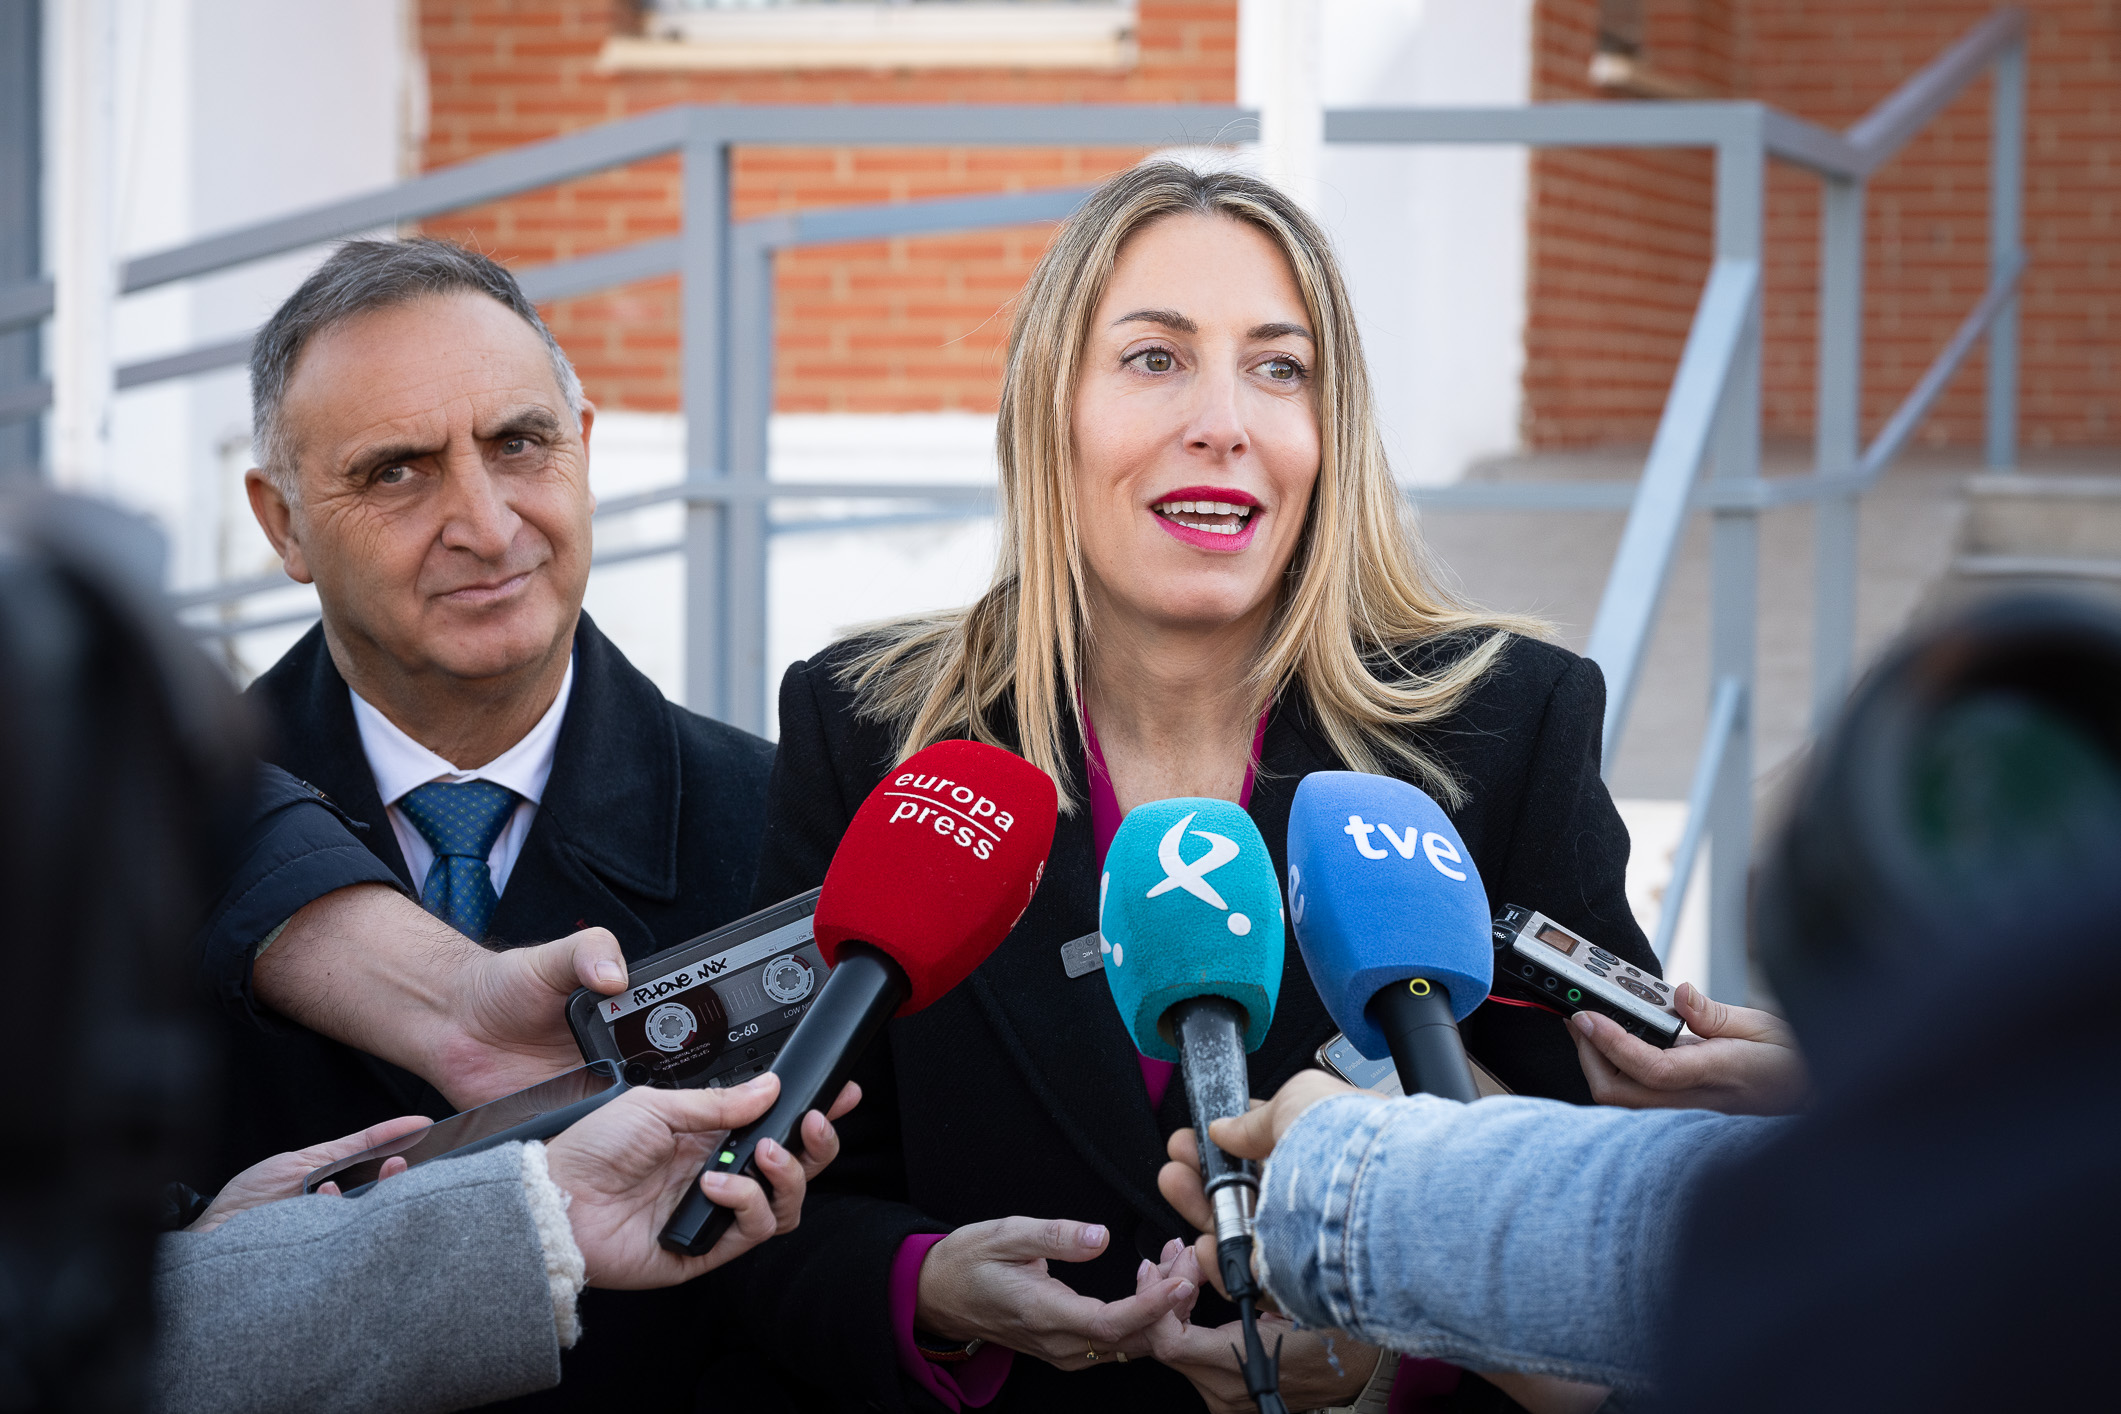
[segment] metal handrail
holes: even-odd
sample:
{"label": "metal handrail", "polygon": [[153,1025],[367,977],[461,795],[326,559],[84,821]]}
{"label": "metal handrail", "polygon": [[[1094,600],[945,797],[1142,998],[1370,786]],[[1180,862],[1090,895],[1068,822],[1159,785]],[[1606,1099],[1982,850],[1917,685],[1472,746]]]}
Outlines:
{"label": "metal handrail", "polygon": [[[966,228],[1061,219],[1071,213],[1092,188],[1064,187],[995,196],[945,198],[788,213],[753,219],[732,228],[732,240],[771,247],[947,232]],[[664,237],[515,271],[519,285],[532,303],[543,304],[680,273],[683,245],[681,237]],[[254,331],[234,338],[121,366],[115,372],[116,387],[125,389],[241,365],[249,359]]]}
{"label": "metal handrail", "polygon": [[1672,871],[1664,892],[1651,949],[1661,965],[1668,964],[1701,844],[1708,834],[1708,820],[1719,776],[1748,706],[1748,689],[1736,675],[1719,679],[1713,694],[1707,729],[1698,756],[1688,795],[1686,821],[1673,856]]}
{"label": "metal handrail", "polygon": [[1994,281],[1875,437],[1857,467],[1864,487],[1871,485],[1906,445],[1974,346],[2016,298],[2028,258],[2022,249],[2008,255],[2002,277]]}
{"label": "metal handrail", "polygon": [[0,285],[0,334],[37,325],[50,316],[54,309],[55,283],[47,277]]}
{"label": "metal handrail", "polygon": [[1948,50],[1916,73],[1843,132],[1843,138],[1859,157],[1860,167],[1843,175],[1866,178],[1887,161],[2001,57],[2024,43],[2028,24],[2023,10],[2002,9],[1978,24]]}
{"label": "metal handrail", "polygon": [[1226,105],[1111,104],[1070,106],[946,105],[783,106],[680,105],[460,163],[388,187],[133,259],[120,270],[120,292],[132,293],[369,231],[458,210],[621,166],[672,154],[689,144],[958,145],[1131,145],[1182,139],[1231,142],[1233,128],[1257,122],[1253,112]]}
{"label": "metal handrail", "polygon": [[[1836,697],[1852,639],[1855,500],[1897,455],[1982,335],[1989,337],[1989,451],[1992,466],[2015,461],[2016,299],[2026,260],[2018,238],[2025,18],[2012,9],[1988,17],[1846,130],[1835,132],[1756,102],[1580,103],[1501,109],[1340,109],[1324,115],[1325,140],[1335,143],[1510,143],[1536,146],[1711,147],[1716,155],[1716,254],[1644,468],[1636,483],[1472,483],[1406,491],[1418,506],[1629,510],[1587,649],[1610,680],[1601,747],[1612,768],[1689,512],[1704,509],[1712,518],[1712,700],[1678,865],[1683,873],[1711,835],[1711,990],[1742,995],[1745,869],[1750,848],[1758,513],[1775,506],[1813,504],[1817,516],[1820,595],[1813,657],[1821,701]],[[683,159],[684,233],[521,271],[525,291],[541,303],[675,272],[683,280],[685,481],[608,500],[600,520],[672,504],[685,510],[682,537],[595,555],[598,566],[681,552],[687,558],[687,701],[748,726],[763,718],[764,537],[773,533],[984,512],[995,496],[991,484],[773,482],[766,466],[766,422],[771,410],[772,255],[792,246],[1057,219],[1082,199],[1078,189],[774,215],[738,225],[729,218],[730,151],[738,145],[1120,145],[1231,140],[1252,115],[1231,107],[1165,105],[761,107],[695,106],[669,109],[445,168],[395,186],[129,260],[119,275],[127,294],[668,154]],[[1981,74],[1995,69],[1990,281],[1985,294],[1866,448],[1858,440],[1863,183]],[[1812,170],[1823,180],[1819,450],[1810,475],[1764,478],[1759,473],[1762,208],[1768,159]],[[241,363],[247,335],[126,365],[116,379],[126,389]],[[773,501],[894,502],[928,509],[848,520],[767,518]],[[49,314],[48,285],[0,287],[0,330],[32,324]],[[188,592],[178,604],[197,611],[293,586],[272,576]],[[197,627],[220,638],[307,618],[314,609]],[[0,393],[0,407],[42,408],[50,391],[37,384]],[[1687,880],[1676,876],[1658,932],[1668,948]]]}
{"label": "metal handrail", "polygon": [[1690,494],[1709,449],[1724,396],[1748,330],[1755,326],[1761,290],[1758,260],[1718,260],[1704,289],[1584,653],[1605,670],[1608,696],[1602,734],[1603,758],[1611,769],[1639,679],[1646,650],[1687,517]]}

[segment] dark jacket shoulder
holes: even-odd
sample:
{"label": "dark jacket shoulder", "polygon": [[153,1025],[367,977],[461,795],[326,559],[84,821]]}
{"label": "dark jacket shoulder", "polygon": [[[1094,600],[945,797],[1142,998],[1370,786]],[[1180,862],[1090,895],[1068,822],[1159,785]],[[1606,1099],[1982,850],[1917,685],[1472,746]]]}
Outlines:
{"label": "dark jacket shoulder", "polygon": [[261,944],[304,906],[341,888],[371,882],[403,889],[403,883],[363,844],[358,834],[366,829],[316,787],[271,764],[260,764],[248,818],[223,890],[194,939],[194,954],[202,986],[214,1002],[239,1016],[266,1024],[250,990],[251,967]]}

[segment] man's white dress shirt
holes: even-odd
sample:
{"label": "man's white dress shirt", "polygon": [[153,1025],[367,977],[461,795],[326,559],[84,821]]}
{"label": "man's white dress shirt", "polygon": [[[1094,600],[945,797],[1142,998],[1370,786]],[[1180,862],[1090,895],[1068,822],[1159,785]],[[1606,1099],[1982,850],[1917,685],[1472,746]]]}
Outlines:
{"label": "man's white dress shirt", "polygon": [[406,860],[415,894],[421,891],[435,856],[432,848],[397,804],[408,791],[431,782],[489,781],[512,790],[522,798],[487,858],[495,895],[503,894],[514,864],[526,840],[552,768],[557,737],[571,694],[575,666],[571,655],[561,687],[548,710],[521,740],[486,765],[463,770],[416,742],[350,688],[353,710],[364,752],[397,841]]}

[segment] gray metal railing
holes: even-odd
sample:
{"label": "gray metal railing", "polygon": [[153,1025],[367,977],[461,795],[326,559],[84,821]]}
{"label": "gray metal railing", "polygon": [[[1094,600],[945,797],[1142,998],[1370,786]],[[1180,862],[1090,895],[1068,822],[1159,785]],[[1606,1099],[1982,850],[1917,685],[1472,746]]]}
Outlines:
{"label": "gray metal railing", "polygon": [[[1328,142],[1504,142],[1543,146],[1701,146],[1715,152],[1715,258],[1641,478],[1586,649],[1608,677],[1605,761],[1612,768],[1689,508],[1706,509],[1712,517],[1710,711],[1689,794],[1689,813],[1656,930],[1660,957],[1670,947],[1704,837],[1714,842],[1709,871],[1710,991],[1733,998],[1748,993],[1744,911],[1752,841],[1752,760],[1756,705],[1758,514],[1771,507],[1811,502],[1815,517],[1814,725],[1822,724],[1846,694],[1854,653],[1857,501],[1900,453],[1973,347],[1987,333],[1986,451],[1992,470],[2014,469],[2017,443],[2017,294],[2026,259],[2021,239],[2026,25],[2022,12],[2006,8],[1989,17],[1845,131],[1837,134],[1756,103],[1562,104],[1509,109],[1360,111],[1327,114]],[[1862,445],[1863,213],[1868,178],[1983,73],[1992,73],[1989,286],[1868,446]],[[1765,168],[1771,158],[1811,171],[1823,182],[1814,468],[1807,476],[1765,478],[1760,475],[1761,299]],[[1518,483],[1416,490],[1423,505],[1560,509],[1591,505],[1606,488]]]}
{"label": "gray metal railing", "polygon": [[[1751,847],[1759,513],[1810,502],[1817,518],[1814,708],[1821,718],[1841,700],[1853,661],[1857,500],[1902,449],[1975,343],[1988,335],[1987,452],[1993,468],[2014,465],[2025,75],[2023,14],[2000,10],[1843,133],[1749,102],[1548,104],[1517,108],[1340,110],[1325,115],[1325,141],[1352,144],[1519,144],[1537,147],[1709,147],[1715,154],[1715,257],[1641,477],[1635,484],[1480,483],[1409,491],[1422,507],[1629,511],[1587,647],[1609,682],[1604,760],[1614,762],[1688,514],[1712,515],[1710,703],[1683,835],[1656,935],[1661,957],[1669,950],[1700,845],[1711,839],[1709,990],[1730,998],[1746,994],[1744,891]],[[767,537],[817,523],[769,519],[774,501],[848,501],[926,506],[869,523],[985,513],[993,488],[967,484],[784,483],[768,479],[766,430],[771,407],[774,254],[797,246],[1011,225],[1064,217],[1084,195],[1075,189],[793,213],[733,224],[729,204],[732,150],[746,145],[1160,145],[1234,142],[1254,119],[1237,108],[1161,105],[1046,107],[907,106],[677,107],[437,171],[403,184],[128,261],[119,282],[127,294],[675,152],[683,158],[683,234],[519,272],[526,290],[541,303],[675,272],[680,276],[686,478],[678,484],[605,502],[600,521],[675,503],[686,512],[679,539],[600,554],[599,566],[676,553],[685,563],[685,679],[687,705],[756,730],[766,716]],[[1989,289],[1868,447],[1860,442],[1864,182],[1974,80],[1993,71]],[[1815,465],[1808,476],[1760,475],[1763,217],[1768,160],[1808,169],[1823,181]],[[123,388],[242,364],[246,336],[125,366],[115,376]],[[0,288],[0,331],[36,323],[52,311],[49,281]],[[179,595],[184,610],[229,605],[287,586],[267,576]],[[0,420],[41,412],[48,386],[0,391]],[[306,610],[196,627],[222,638],[311,616]]]}

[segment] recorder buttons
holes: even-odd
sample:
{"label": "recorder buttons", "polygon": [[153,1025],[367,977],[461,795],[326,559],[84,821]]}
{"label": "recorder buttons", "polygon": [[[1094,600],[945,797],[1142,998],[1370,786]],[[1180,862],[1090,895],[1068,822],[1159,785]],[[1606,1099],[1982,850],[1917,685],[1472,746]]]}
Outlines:
{"label": "recorder buttons", "polygon": [[761,986],[768,997],[781,1004],[788,1005],[800,1002],[810,994],[814,985],[813,973],[807,964],[792,954],[772,959],[761,972]]}

